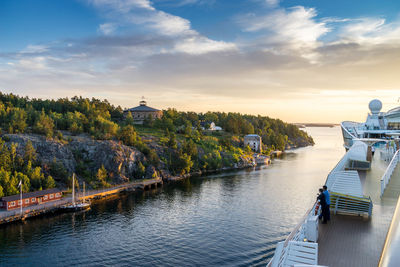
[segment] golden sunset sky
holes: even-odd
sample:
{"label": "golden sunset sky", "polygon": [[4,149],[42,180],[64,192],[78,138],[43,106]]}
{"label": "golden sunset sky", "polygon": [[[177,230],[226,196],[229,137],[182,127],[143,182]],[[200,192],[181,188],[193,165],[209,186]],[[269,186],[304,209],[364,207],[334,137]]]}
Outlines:
{"label": "golden sunset sky", "polygon": [[266,115],[290,122],[326,122],[337,123],[343,120],[364,121],[367,114],[369,101],[378,97],[383,103],[383,111],[397,106],[400,95],[400,4],[394,1],[296,1],[260,0],[239,1],[217,0],[150,0],[14,1],[5,0],[0,2],[0,91],[39,98],[53,98],[78,96],[102,98],[124,108],[135,107],[144,95],[149,105],[160,109],[173,108],[184,111],[219,111]]}

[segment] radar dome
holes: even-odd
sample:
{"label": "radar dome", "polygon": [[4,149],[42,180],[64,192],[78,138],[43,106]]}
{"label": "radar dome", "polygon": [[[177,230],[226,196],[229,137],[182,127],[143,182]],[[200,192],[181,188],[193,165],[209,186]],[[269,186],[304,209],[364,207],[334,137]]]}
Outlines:
{"label": "radar dome", "polygon": [[382,102],[380,100],[376,99],[375,99],[371,101],[370,100],[369,107],[369,108],[372,114],[378,114],[380,111],[382,107]]}

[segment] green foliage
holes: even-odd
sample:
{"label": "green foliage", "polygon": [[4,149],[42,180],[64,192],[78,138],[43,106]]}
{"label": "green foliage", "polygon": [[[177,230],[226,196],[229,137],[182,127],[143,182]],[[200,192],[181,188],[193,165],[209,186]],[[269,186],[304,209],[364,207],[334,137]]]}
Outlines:
{"label": "green foliage", "polygon": [[110,139],[116,135],[119,129],[119,125],[99,115],[94,119],[93,126],[90,127],[90,133],[97,139]]}
{"label": "green foliage", "polygon": [[167,145],[170,148],[175,149],[177,148],[176,135],[172,132],[170,132],[169,135],[169,139]]}
{"label": "green foliage", "polygon": [[111,186],[107,181],[108,176],[107,171],[104,166],[103,164],[98,170],[96,174],[96,180],[99,186],[104,188],[105,187],[109,187]]}
{"label": "green foliage", "polygon": [[25,153],[24,154],[24,159],[27,163],[29,161],[31,162],[35,162],[37,157],[35,148],[33,146],[31,141],[29,140],[28,140],[24,148]]}
{"label": "green foliage", "polygon": [[36,152],[30,141],[27,142],[24,148],[24,155],[17,155],[17,144],[11,143],[9,148],[0,137],[0,184],[1,190],[0,195],[2,194],[6,196],[17,194],[21,191],[18,186],[19,182],[22,181],[22,191],[27,192],[35,190],[40,190],[43,188],[51,188],[55,186],[55,182],[51,176],[45,176],[40,166],[36,165],[32,166],[32,162],[36,162]]}
{"label": "green foliage", "polygon": [[43,188],[46,189],[54,188],[56,185],[54,180],[52,176],[49,175],[45,178]]}
{"label": "green foliage", "polygon": [[68,175],[68,173],[63,164],[59,162],[58,163],[55,157],[51,163],[50,162],[49,169],[50,175],[57,178],[61,181],[65,183],[67,183]]}
{"label": "green foliage", "polygon": [[223,164],[221,155],[219,151],[214,151],[203,155],[202,160],[202,165],[204,169],[210,170],[214,170],[219,169],[223,167]]}
{"label": "green foliage", "polygon": [[11,108],[7,109],[8,113],[9,113],[8,116],[9,120],[8,127],[10,133],[24,133],[25,129],[27,125],[26,121],[27,119],[27,115],[26,111],[20,108]]}
{"label": "green foliage", "polygon": [[43,109],[42,111],[35,123],[33,127],[33,131],[36,133],[42,134],[46,135],[47,138],[49,138],[53,136],[54,125],[54,121],[47,115],[45,113]]}
{"label": "green foliage", "polygon": [[126,145],[130,146],[134,146],[137,140],[137,134],[133,126],[131,125],[128,125],[121,127],[118,133],[118,139],[120,140]]}
{"label": "green foliage", "polygon": [[193,141],[192,139],[188,139],[190,140],[185,140],[183,144],[183,152],[188,155],[189,155],[193,158],[196,158],[198,155],[198,150],[197,146]]}
{"label": "green foliage", "polygon": [[181,174],[189,173],[193,165],[193,161],[191,160],[191,156],[185,153],[182,153],[182,151],[177,151],[179,152],[174,151],[171,155],[169,166],[170,171],[174,174],[178,174],[183,175]]}
{"label": "green foliage", "polygon": [[135,173],[135,177],[139,179],[140,179],[144,178],[145,172],[145,168],[141,161],[140,160],[137,164],[136,170]]}

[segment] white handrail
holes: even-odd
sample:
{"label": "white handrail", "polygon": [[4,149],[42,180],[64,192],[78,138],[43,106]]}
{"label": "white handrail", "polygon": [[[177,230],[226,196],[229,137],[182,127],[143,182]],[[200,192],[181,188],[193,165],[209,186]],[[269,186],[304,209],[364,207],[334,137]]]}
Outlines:
{"label": "white handrail", "polygon": [[399,153],[400,149],[398,150],[397,150],[389,164],[386,170],[381,179],[381,198],[383,195],[387,185],[389,182],[394,170],[397,165],[399,161]]}
{"label": "white handrail", "polygon": [[[350,133],[347,128],[344,124],[344,123],[348,123],[355,124],[358,126],[360,125],[360,123],[349,121],[344,121],[342,122],[341,123],[341,128],[345,130],[347,134],[348,134],[354,138],[357,138],[354,134]],[[355,125],[354,127],[352,124],[352,128],[356,131]]]}
{"label": "white handrail", "polygon": [[300,221],[285,240],[286,241],[279,242],[275,250],[275,254],[268,264],[267,263],[267,267],[273,267],[280,266],[279,263],[281,263],[285,257],[286,256],[287,248],[289,241],[304,241],[305,222],[314,215],[315,209],[317,203],[316,201],[312,207],[312,208],[308,209]]}

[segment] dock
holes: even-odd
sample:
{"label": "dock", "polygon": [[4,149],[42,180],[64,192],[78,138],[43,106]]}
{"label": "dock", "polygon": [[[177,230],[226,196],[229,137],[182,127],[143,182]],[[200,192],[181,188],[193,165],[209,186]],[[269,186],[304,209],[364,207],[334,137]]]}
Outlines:
{"label": "dock", "polygon": [[[17,221],[22,221],[28,218],[37,216],[59,212],[62,206],[72,202],[72,198],[70,196],[66,196],[59,200],[57,200],[38,205],[34,205],[22,208],[22,215],[19,209],[10,210],[8,211],[4,210],[0,211],[0,225]],[[78,195],[79,199],[84,200],[99,199],[122,193],[123,192],[133,192],[139,190],[148,190],[155,189],[163,185],[163,180],[160,178],[156,179],[147,179],[139,181],[117,185],[113,187],[97,190],[89,190],[84,197]]]}

